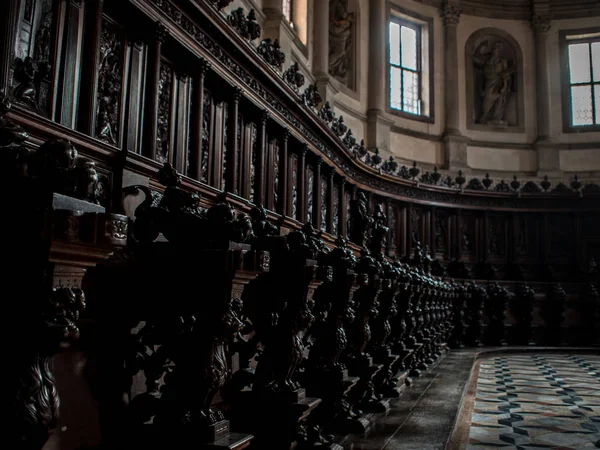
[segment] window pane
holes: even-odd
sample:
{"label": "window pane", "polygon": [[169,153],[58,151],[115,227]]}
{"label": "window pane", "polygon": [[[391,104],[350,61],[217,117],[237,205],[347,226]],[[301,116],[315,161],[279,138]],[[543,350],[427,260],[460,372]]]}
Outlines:
{"label": "window pane", "polygon": [[571,88],[572,104],[572,120],[574,126],[589,125],[593,125],[591,86],[574,86]]}
{"label": "window pane", "polygon": [[594,81],[600,81],[600,42],[595,42],[593,43],[592,44],[592,55],[593,69]]}
{"label": "window pane", "polygon": [[569,45],[569,62],[571,83],[575,83],[590,82],[589,44],[584,43],[582,44],[577,44]]}
{"label": "window pane", "polygon": [[418,94],[419,90],[418,88],[419,78],[417,74],[409,71],[404,71],[404,78],[403,101],[403,110],[415,114],[419,114],[420,111],[419,98]]}
{"label": "window pane", "polygon": [[390,23],[390,64],[400,65],[400,26],[395,23]]}
{"label": "window pane", "polygon": [[391,67],[390,78],[390,104],[392,108],[398,109],[402,109],[402,98],[401,100],[402,90],[401,69],[395,67]]}
{"label": "window pane", "polygon": [[401,37],[402,59],[402,66],[413,70],[417,70],[417,35],[415,30],[404,26],[401,26]]}
{"label": "window pane", "polygon": [[600,126],[600,85],[596,85],[594,88],[595,94],[595,116],[596,120],[595,124]]}

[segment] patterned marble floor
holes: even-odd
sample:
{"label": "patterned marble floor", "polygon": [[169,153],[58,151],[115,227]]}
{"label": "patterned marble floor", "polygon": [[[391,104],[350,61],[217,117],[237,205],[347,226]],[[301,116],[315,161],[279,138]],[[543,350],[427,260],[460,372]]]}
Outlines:
{"label": "patterned marble floor", "polygon": [[481,361],[467,449],[472,450],[501,448],[506,449],[587,449],[600,448],[600,356],[545,354],[525,354],[494,357]]}

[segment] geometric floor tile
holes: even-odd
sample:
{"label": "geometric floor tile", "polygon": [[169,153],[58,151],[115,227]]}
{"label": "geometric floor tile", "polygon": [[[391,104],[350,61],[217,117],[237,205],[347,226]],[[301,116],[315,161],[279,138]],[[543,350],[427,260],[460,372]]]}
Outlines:
{"label": "geometric floor tile", "polygon": [[600,449],[600,356],[590,355],[528,354],[524,355],[512,355],[490,358],[481,362],[467,448],[471,450],[492,449]]}

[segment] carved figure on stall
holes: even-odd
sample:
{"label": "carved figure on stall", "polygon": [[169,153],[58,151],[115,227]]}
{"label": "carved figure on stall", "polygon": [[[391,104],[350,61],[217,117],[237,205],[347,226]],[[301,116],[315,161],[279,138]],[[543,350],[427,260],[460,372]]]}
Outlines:
{"label": "carved figure on stall", "polygon": [[387,240],[387,236],[389,229],[385,224],[387,219],[383,211],[383,204],[377,204],[373,215],[371,231],[370,250],[373,255],[377,256],[382,253],[383,248],[386,246]]}
{"label": "carved figure on stall", "polygon": [[349,85],[351,76],[352,64],[353,30],[354,16],[348,12],[348,0],[329,0],[330,13],[329,36],[329,73],[345,85]]}
{"label": "carved figure on stall", "polygon": [[503,43],[499,42],[495,42],[484,63],[483,70],[484,82],[482,88],[482,104],[481,113],[478,122],[482,124],[502,125],[506,125],[506,105],[511,86],[511,79],[512,75],[515,71],[515,67],[509,63],[507,59],[501,57],[501,52],[503,48]]}
{"label": "carved figure on stall", "polygon": [[356,199],[351,201],[351,205],[350,218],[351,222],[350,233],[350,240],[361,247],[365,245],[369,228],[372,222],[372,218],[368,215],[368,205],[367,200],[363,192],[359,192]]}
{"label": "carved figure on stall", "polygon": [[226,306],[219,326],[210,343],[210,348],[207,348],[206,358],[203,358],[204,362],[210,360],[210,364],[205,366],[204,377],[202,385],[204,388],[200,396],[201,403],[202,407],[200,413],[200,417],[203,422],[210,425],[224,419],[222,412],[211,408],[214,399],[219,390],[222,388],[231,372],[228,362],[228,357],[226,352],[228,343],[239,333],[243,326],[242,322],[237,315],[231,301]]}
{"label": "carved figure on stall", "polygon": [[19,57],[15,61],[15,72],[14,77],[19,82],[14,91],[15,98],[19,101],[27,104],[32,107],[36,107],[36,89],[35,82],[37,71],[33,58],[28,56],[22,61]]}

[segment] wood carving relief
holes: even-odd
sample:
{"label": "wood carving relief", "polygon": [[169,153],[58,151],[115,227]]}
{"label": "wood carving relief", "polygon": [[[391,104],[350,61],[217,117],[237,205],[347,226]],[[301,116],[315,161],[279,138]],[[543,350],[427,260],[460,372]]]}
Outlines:
{"label": "wood carving relief", "polygon": [[171,111],[173,76],[173,69],[166,61],[162,60],[160,66],[157,124],[156,151],[156,160],[161,163],[169,162],[171,156],[171,124],[172,116]]}
{"label": "wood carving relief", "polygon": [[119,118],[122,90],[123,62],[123,41],[118,31],[107,21],[103,19],[100,41],[100,55],[97,97],[97,110],[96,137],[112,145],[117,145],[119,130]]}

